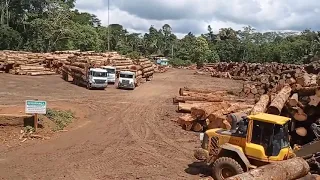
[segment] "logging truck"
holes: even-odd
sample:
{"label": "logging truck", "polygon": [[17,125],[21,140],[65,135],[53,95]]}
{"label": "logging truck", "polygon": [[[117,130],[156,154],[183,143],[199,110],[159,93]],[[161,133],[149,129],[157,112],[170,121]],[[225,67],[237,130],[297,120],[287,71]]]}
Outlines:
{"label": "logging truck", "polygon": [[72,82],[77,85],[81,85],[87,87],[87,89],[97,88],[101,89],[100,88],[104,89],[107,87],[108,83],[108,74],[106,70],[101,68],[85,68],[83,69],[70,66],[64,66],[62,73],[62,76],[67,82],[70,75],[72,78]]}
{"label": "logging truck", "polygon": [[132,89],[133,90],[138,85],[136,77],[136,73],[135,72],[127,71],[120,71],[119,74],[118,88],[128,89]]}
{"label": "logging truck", "polygon": [[110,66],[102,66],[102,68],[107,70],[108,76],[108,83],[110,83],[114,84],[116,81],[116,67]]}
{"label": "logging truck", "polygon": [[312,144],[311,146],[302,148],[301,151],[295,151],[290,147],[289,138],[289,124],[291,120],[290,118],[281,116],[263,113],[258,113],[258,114],[246,116],[239,118],[235,117],[233,114],[229,114],[232,120],[231,130],[219,128],[207,130],[205,133],[200,134],[200,140],[202,141],[201,148],[195,150],[194,155],[195,158],[204,162],[212,168],[212,175],[215,180],[222,180],[235,175],[240,174],[255,168],[274,162],[290,159],[297,156],[301,157],[320,151],[320,143],[318,142]]}

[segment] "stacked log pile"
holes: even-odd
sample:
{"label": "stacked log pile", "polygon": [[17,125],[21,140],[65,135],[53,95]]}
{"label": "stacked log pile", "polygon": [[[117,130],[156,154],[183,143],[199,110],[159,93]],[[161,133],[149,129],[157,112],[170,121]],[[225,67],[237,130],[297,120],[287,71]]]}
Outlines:
{"label": "stacked log pile", "polygon": [[310,142],[319,137],[316,136],[314,132],[320,129],[316,127],[320,125],[320,86],[307,87],[305,86],[299,86],[292,89],[289,85],[285,85],[277,94],[271,95],[266,94],[262,95],[251,111],[251,114],[266,113],[285,116],[292,119],[290,134],[292,138],[291,144],[297,144],[302,145]]}
{"label": "stacked log pile", "polygon": [[277,74],[286,74],[282,72],[284,71],[288,71],[293,70],[297,72],[295,73],[300,73],[304,68],[303,66],[291,64],[273,63],[263,63],[265,64],[257,63],[243,63],[233,62],[229,63],[225,62],[222,62],[218,63],[208,63],[204,65],[203,70],[207,71],[211,71],[215,70],[217,72],[228,72],[231,76],[248,78],[248,80],[256,81],[255,80],[256,77],[262,74],[268,75]]}
{"label": "stacked log pile", "polygon": [[230,113],[246,113],[252,109],[253,105],[244,103],[244,100],[238,98],[234,96],[230,95],[225,91],[216,91],[204,89],[192,88],[185,87],[179,89],[179,96],[173,97],[173,103],[178,105],[178,112],[186,113],[178,118],[177,122],[186,130],[192,130],[198,132],[204,131],[208,129],[217,128],[222,128],[231,129],[231,119],[226,116]]}
{"label": "stacked log pile", "polygon": [[48,66],[47,68],[46,56],[49,54],[41,53],[33,53],[21,51],[12,51],[7,50],[3,51],[0,51],[0,71],[4,71],[8,73],[20,75],[48,75],[55,74]]}
{"label": "stacked log pile", "polygon": [[164,66],[156,64],[153,64],[155,74],[156,73],[163,73],[167,71],[170,67],[171,66]]}
{"label": "stacked log pile", "polygon": [[258,99],[261,95],[266,94],[271,94],[279,92],[284,86],[284,85],[289,84],[293,88],[303,86],[312,86],[316,85],[320,83],[320,77],[314,73],[318,72],[313,69],[306,68],[310,65],[303,66],[301,65],[283,64],[279,63],[266,63],[262,64],[256,63],[229,63],[223,62],[221,63],[209,63],[204,66],[202,70],[207,72],[211,72],[212,77],[227,78],[231,78],[237,80],[241,80],[245,81],[242,90],[239,95],[244,98],[245,97],[251,99]]}
{"label": "stacked log pile", "polygon": [[303,71],[300,73],[296,73],[294,69],[290,71],[285,71],[279,75],[266,75],[262,76],[262,75],[256,78],[256,81],[245,81],[243,87],[242,91],[240,94],[241,97],[256,98],[260,97],[260,95],[267,93],[275,93],[279,91],[286,84],[290,85],[293,88],[298,88],[301,86],[314,86],[318,85],[319,81],[319,76],[314,74],[309,74]]}
{"label": "stacked log pile", "polygon": [[140,68],[141,66],[142,76],[144,79],[145,77],[147,81],[150,81],[153,77],[154,71],[155,73],[154,63],[153,63],[149,60],[145,58],[141,58],[137,60],[135,60],[135,64],[139,66]]}

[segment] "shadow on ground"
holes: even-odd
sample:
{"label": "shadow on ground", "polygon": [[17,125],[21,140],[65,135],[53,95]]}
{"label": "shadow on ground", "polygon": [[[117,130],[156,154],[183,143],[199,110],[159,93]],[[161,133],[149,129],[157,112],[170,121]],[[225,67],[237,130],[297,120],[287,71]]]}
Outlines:
{"label": "shadow on ground", "polygon": [[185,172],[192,175],[199,175],[199,177],[210,177],[211,175],[211,168],[204,162],[194,162],[190,164],[189,164],[187,169],[185,169]]}

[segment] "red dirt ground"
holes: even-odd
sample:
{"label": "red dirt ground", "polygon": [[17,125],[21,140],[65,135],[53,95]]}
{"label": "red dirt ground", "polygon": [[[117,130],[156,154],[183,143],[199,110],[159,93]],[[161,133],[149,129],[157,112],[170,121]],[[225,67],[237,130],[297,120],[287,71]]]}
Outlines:
{"label": "red dirt ground", "polygon": [[[200,179],[197,172],[190,173],[191,169],[187,165],[194,162],[193,153],[194,148],[199,147],[199,138],[197,133],[184,131],[173,120],[179,115],[175,111],[177,107],[172,104],[172,97],[178,94],[179,88],[185,86],[211,88],[219,90],[224,89],[239,89],[240,83],[232,80],[218,79],[207,76],[194,76],[192,71],[174,69],[162,74],[155,74],[153,81],[145,83],[133,90],[120,90],[111,85],[105,91],[99,90],[87,90],[64,81],[58,76],[42,76],[38,77],[16,76],[5,74],[0,74],[0,113],[11,111],[11,113],[23,113],[23,106],[26,99],[38,99],[47,101],[49,107],[56,107],[73,110],[78,118],[74,123],[67,127],[68,131],[54,134],[49,140],[42,140],[28,141],[18,146],[9,146],[5,143],[0,144],[0,179],[12,180],[27,179],[66,179],[70,180],[111,179]],[[6,127],[6,131],[18,134],[20,133]]]}

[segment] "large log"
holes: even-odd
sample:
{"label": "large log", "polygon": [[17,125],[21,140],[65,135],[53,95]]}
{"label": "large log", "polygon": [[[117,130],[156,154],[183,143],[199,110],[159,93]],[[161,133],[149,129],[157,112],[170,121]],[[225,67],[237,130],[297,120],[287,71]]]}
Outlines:
{"label": "large log", "polygon": [[143,73],[148,73],[146,72],[154,71],[154,68],[153,67],[150,67],[142,69]]}
{"label": "large log", "polygon": [[316,107],[316,105],[317,107],[320,102],[320,97],[319,97],[316,95],[308,97],[310,98],[310,100],[309,105],[312,106]]}
{"label": "large log", "polygon": [[38,72],[29,72],[26,74],[32,76],[47,75],[54,75],[57,73],[50,71],[42,71]]}
{"label": "large log", "polygon": [[142,75],[145,77],[149,77],[153,75],[155,73],[152,71],[148,71],[150,72],[146,72]]}
{"label": "large log", "polygon": [[193,107],[204,106],[208,104],[208,102],[206,102],[192,103],[193,104],[179,102],[178,105],[178,111],[181,112],[191,113],[191,108]]}
{"label": "large log", "polygon": [[221,109],[212,113],[208,116],[208,120],[210,121],[210,124],[208,125],[210,129],[215,128],[224,128],[226,129],[231,126],[230,125],[229,120],[228,122],[227,114],[239,112],[242,110],[249,109],[247,108],[252,108],[252,105],[250,105],[234,103],[229,108],[225,109]]}
{"label": "large log", "polygon": [[288,104],[293,107],[298,105],[298,101],[299,103],[298,98],[298,93],[294,93],[290,98],[288,101]]}
{"label": "large log", "polygon": [[40,71],[45,69],[45,67],[43,66],[25,66],[21,65],[19,68],[19,69],[24,70],[39,70]]}
{"label": "large log", "polygon": [[299,127],[295,129],[295,132],[300,136],[305,137],[307,134],[307,130],[303,127]]}
{"label": "large log", "polygon": [[242,174],[238,174],[238,175],[227,178],[226,180],[265,180],[269,179],[276,180],[294,180],[303,177],[307,175],[310,169],[310,168],[308,164],[303,158],[298,157],[287,160],[274,163],[272,163],[249,171]]}
{"label": "large log", "polygon": [[320,180],[320,175],[316,174],[312,174],[310,173],[305,176],[301,178],[295,180]]}
{"label": "large log", "polygon": [[280,115],[281,111],[283,108],[291,93],[291,89],[292,90],[290,86],[284,86],[281,90],[276,96],[268,108],[267,112],[271,114]]}
{"label": "large log", "polygon": [[200,120],[204,120],[212,113],[218,110],[222,109],[226,109],[230,107],[231,105],[230,103],[224,102],[218,102],[214,103],[214,102],[212,103],[204,104],[197,107],[192,107],[191,110],[191,115],[192,117]]}
{"label": "large log", "polygon": [[260,98],[260,99],[255,105],[252,109],[251,112],[252,115],[260,113],[262,113],[266,112],[267,107],[270,101],[270,99],[269,95],[265,94],[266,95],[262,95]]}
{"label": "large log", "polygon": [[198,122],[194,122],[192,126],[192,130],[196,132],[202,132],[203,130],[203,126]]}
{"label": "large log", "polygon": [[193,123],[194,119],[192,118],[190,114],[185,114],[181,116],[178,118],[178,119],[177,123],[182,126],[185,130],[191,130]]}
{"label": "large log", "polygon": [[297,92],[299,96],[307,96],[318,95],[320,98],[320,86],[306,87],[300,87],[298,86],[294,88],[293,91],[293,92]]}
{"label": "large log", "polygon": [[299,84],[304,87],[304,86],[308,86],[310,83],[311,78],[310,78],[309,74],[305,73],[301,76],[296,78],[297,85],[298,84]]}
{"label": "large log", "polygon": [[179,90],[179,94],[182,96],[185,91],[196,92],[196,93],[209,94],[213,93],[213,94],[217,92],[222,92],[220,91],[208,89],[201,89],[197,88],[183,87],[185,88],[180,88]]}
{"label": "large log", "polygon": [[76,66],[66,65],[64,65],[64,69],[65,68],[72,71],[79,73],[86,74],[85,71],[85,69],[80,68]]}
{"label": "large log", "polygon": [[201,97],[185,96],[175,96],[177,97],[173,98],[173,102],[175,103],[189,101],[199,101],[214,102],[222,102],[223,100],[222,98],[216,97]]}

